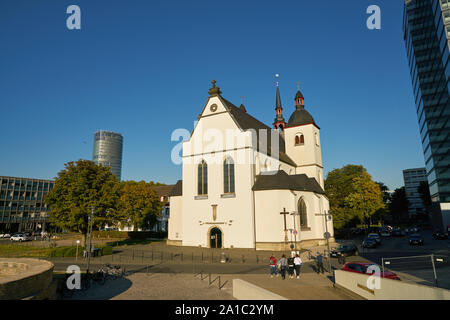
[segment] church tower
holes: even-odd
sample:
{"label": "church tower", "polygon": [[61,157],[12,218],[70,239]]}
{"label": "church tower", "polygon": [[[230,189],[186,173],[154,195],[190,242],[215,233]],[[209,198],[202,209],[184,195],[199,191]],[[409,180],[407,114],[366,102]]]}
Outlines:
{"label": "church tower", "polygon": [[273,127],[275,129],[283,131],[286,125],[284,118],[282,114],[283,108],[282,110],[279,88],[279,84],[278,79],[279,75],[277,74],[276,76],[277,80],[276,99],[276,106],[275,108],[276,116],[274,120]]}
{"label": "church tower", "polygon": [[315,178],[320,185],[324,188],[323,173],[323,169],[321,156],[320,133],[320,129],[309,112],[305,108],[303,95],[300,90],[298,83],[298,90],[295,96],[295,110],[290,117],[288,122],[285,126],[284,133],[286,153],[290,158],[294,160],[297,165],[295,174],[305,174],[311,178]]}

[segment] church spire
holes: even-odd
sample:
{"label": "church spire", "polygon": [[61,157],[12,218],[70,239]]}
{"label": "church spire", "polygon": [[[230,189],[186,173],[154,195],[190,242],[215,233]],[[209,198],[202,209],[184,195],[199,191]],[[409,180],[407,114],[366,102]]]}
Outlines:
{"label": "church spire", "polygon": [[273,124],[273,128],[278,130],[279,128],[283,131],[286,124],[282,114],[282,109],[280,93],[279,88],[279,83],[278,79],[280,75],[276,74],[276,79],[277,84],[276,93],[276,105],[275,109],[276,113],[276,117]]}
{"label": "church spire", "polygon": [[296,109],[303,109],[304,107],[304,98],[301,92],[300,91],[300,85],[298,81],[297,84],[298,90],[295,97]]}

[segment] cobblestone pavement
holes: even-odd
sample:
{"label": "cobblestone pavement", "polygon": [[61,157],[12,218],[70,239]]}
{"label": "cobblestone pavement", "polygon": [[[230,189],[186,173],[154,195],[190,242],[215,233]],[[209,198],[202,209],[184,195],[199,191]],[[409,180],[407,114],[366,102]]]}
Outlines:
{"label": "cobblestone pavement", "polygon": [[210,286],[207,279],[201,280],[191,274],[167,273],[152,273],[148,274],[144,273],[134,273],[123,278],[114,280],[109,280],[103,285],[94,284],[90,289],[86,291],[77,292],[68,300],[232,300],[232,294],[231,285],[227,283],[222,290],[218,290],[218,282],[214,281]]}

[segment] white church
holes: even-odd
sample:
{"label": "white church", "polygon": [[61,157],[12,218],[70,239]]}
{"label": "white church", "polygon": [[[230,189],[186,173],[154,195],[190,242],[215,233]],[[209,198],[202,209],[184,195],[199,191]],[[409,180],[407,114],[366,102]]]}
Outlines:
{"label": "white church", "polygon": [[168,223],[168,245],[214,248],[253,248],[257,250],[289,250],[293,245],[297,248],[326,244],[325,233],[333,241],[334,237],[332,217],[329,213],[329,202],[325,194],[320,139],[320,129],[304,105],[304,98],[299,89],[295,96],[295,106],[286,124],[284,118],[277,78],[275,117],[272,129],[250,115],[242,103],[237,107],[222,97],[220,89],[212,82],[209,97],[199,116],[189,140],[182,142],[182,180],[178,181],[170,195],[170,217]]}

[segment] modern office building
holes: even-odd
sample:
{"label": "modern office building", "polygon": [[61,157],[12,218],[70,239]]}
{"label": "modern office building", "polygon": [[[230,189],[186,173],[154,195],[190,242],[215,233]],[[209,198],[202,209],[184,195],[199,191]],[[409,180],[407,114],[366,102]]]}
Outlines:
{"label": "modern office building", "polygon": [[123,138],[121,134],[108,131],[99,130],[95,134],[94,142],[93,161],[98,164],[111,167],[112,172],[120,181],[121,177],[122,159],[123,142]]}
{"label": "modern office building", "polygon": [[450,100],[449,96],[450,86],[449,80],[450,74],[449,52],[450,48],[450,0],[405,0],[403,21],[404,29],[404,40],[411,74],[413,90],[423,149],[427,174],[433,205],[433,212],[432,221],[434,226],[447,228],[450,224]]}
{"label": "modern office building", "polygon": [[45,231],[48,223],[48,217],[49,209],[44,201],[46,194],[54,187],[54,181],[28,178],[23,178],[0,176],[0,232],[7,232],[11,233],[21,231]]}
{"label": "modern office building", "polygon": [[418,191],[421,182],[427,181],[427,174],[425,168],[415,168],[413,169],[409,169],[403,170],[403,175],[406,195],[410,204],[408,212],[410,218],[414,218],[416,216],[426,212],[426,209],[424,205],[420,194]]}

